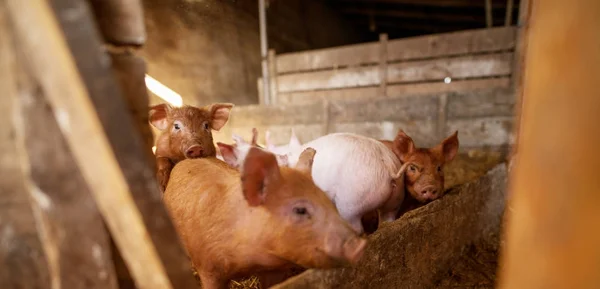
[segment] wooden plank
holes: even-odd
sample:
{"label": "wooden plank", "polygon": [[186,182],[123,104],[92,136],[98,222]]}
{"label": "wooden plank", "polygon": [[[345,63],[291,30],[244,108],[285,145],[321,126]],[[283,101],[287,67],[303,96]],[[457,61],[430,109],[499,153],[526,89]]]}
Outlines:
{"label": "wooden plank", "polygon": [[506,230],[503,235],[507,237],[505,249],[501,258],[502,267],[498,288],[597,288],[600,283],[600,209],[600,180],[597,169],[600,165],[600,113],[600,88],[598,84],[600,72],[600,1],[569,1],[545,0],[532,2],[529,39],[527,50],[521,130],[509,192],[511,204]]}
{"label": "wooden plank", "polygon": [[380,51],[379,70],[380,78],[379,91],[379,95],[385,97],[387,94],[387,83],[388,79],[387,74],[387,66],[388,62],[387,57],[387,51],[388,35],[384,33],[385,34],[380,34]]}
{"label": "wooden plank", "polygon": [[380,80],[379,75],[379,67],[374,65],[372,66],[322,71],[308,72],[293,74],[282,75],[278,76],[278,88],[281,93],[296,91],[303,91],[321,89],[328,89],[379,85]]}
{"label": "wooden plank", "polygon": [[[458,78],[474,78],[504,76],[511,74],[512,53],[500,53],[487,55],[469,56],[408,62],[389,64],[387,73],[388,83],[400,83],[432,81],[442,81],[445,77]],[[331,89],[380,85],[380,77],[378,65],[365,67],[322,71],[283,75],[278,77],[278,85],[280,93],[325,89]]]}
{"label": "wooden plank", "polygon": [[505,27],[508,27],[512,25],[512,15],[514,8],[513,9],[514,4],[514,1],[512,0],[507,0],[507,3],[505,17]]}
{"label": "wooden plank", "polygon": [[485,8],[486,22],[486,26],[487,28],[491,28],[493,26],[493,22],[492,7],[491,0],[484,0],[485,2]]}
{"label": "wooden plank", "polygon": [[442,81],[431,83],[403,84],[398,84],[389,86],[388,91],[388,95],[392,97],[404,95],[433,94],[448,92],[464,92],[482,89],[493,88],[508,88],[510,85],[510,77],[500,77],[498,78],[472,79],[453,81],[451,83],[447,84]]}
{"label": "wooden plank", "polygon": [[59,126],[69,146],[84,177],[95,197],[104,218],[140,289],[151,288],[172,288],[162,264],[146,230],[140,213],[137,209],[129,192],[125,178],[122,174],[91,101],[83,84],[58,24],[47,2],[40,0],[8,0],[8,10],[15,27],[15,35],[21,45],[31,73],[40,83],[40,87],[47,95],[58,121]]}
{"label": "wooden plank", "polygon": [[[519,10],[518,27],[517,36],[515,52],[511,82],[516,91],[515,120],[516,123],[514,133],[518,144],[521,122],[520,122],[522,106],[524,102],[523,93],[524,87],[523,87],[525,71],[525,64],[526,54],[529,36],[529,20],[531,12],[531,0],[521,0]],[[513,154],[517,153],[518,146],[513,146]]]}
{"label": "wooden plank", "polygon": [[280,93],[279,96],[280,104],[305,104],[315,102],[326,99],[333,101],[344,100],[355,100],[377,98],[378,96],[379,88],[374,86],[370,87],[346,88],[327,90]]}
{"label": "wooden plank", "polygon": [[59,284],[61,288],[86,289],[118,288],[112,260],[108,233],[91,193],[61,133],[50,106],[44,96],[44,92],[38,85],[38,80],[32,78],[29,72],[16,73],[19,77],[19,105],[22,118],[18,124],[17,134],[21,148],[22,162],[27,169],[30,180],[27,187],[36,214],[38,230],[44,245],[53,277],[53,284]]}
{"label": "wooden plank", "polygon": [[[199,285],[190,273],[190,263],[164,205],[155,179],[154,158],[148,160],[147,155],[152,153],[149,148],[145,146],[141,134],[134,125],[134,120],[128,110],[125,98],[119,89],[119,85],[115,80],[105,53],[100,48],[102,44],[84,2],[75,0],[53,0],[51,3],[57,14],[78,69],[88,90],[89,96],[96,109],[95,113],[99,117],[121,169],[124,173],[131,193],[138,208],[142,214],[143,220],[174,288],[195,288]],[[69,13],[62,13],[59,11],[81,11],[77,14]]]}
{"label": "wooden plank", "polygon": [[339,67],[354,66],[362,64],[374,64],[379,62],[379,49],[380,45],[377,41],[372,43],[358,44],[325,49],[313,50],[305,52],[292,53],[282,54],[277,57],[277,64],[276,69],[279,74],[284,73],[322,69]]}
{"label": "wooden plank", "polygon": [[439,59],[409,62],[394,64],[388,66],[388,81],[391,83],[406,82],[441,81],[446,77],[457,78],[477,78],[486,77],[505,76],[511,74],[512,62],[512,53],[500,53],[475,56],[464,56],[460,57]]}
{"label": "wooden plank", "polygon": [[277,80],[276,59],[275,50],[271,49],[268,52],[268,66],[270,79],[269,84],[270,93],[269,95],[271,100],[269,104],[272,105],[277,104]]}
{"label": "wooden plank", "polygon": [[389,61],[401,61],[460,55],[489,52],[501,51],[513,49],[515,45],[515,27],[499,27],[497,28],[472,30],[415,37],[389,41],[388,45],[388,57]]}
{"label": "wooden plank", "polygon": [[50,288],[51,280],[45,253],[37,233],[37,227],[27,191],[26,180],[22,167],[21,160],[15,139],[17,127],[14,122],[16,118],[16,99],[19,94],[15,72],[16,64],[15,49],[7,13],[5,2],[0,2],[0,55],[0,108],[0,120],[3,124],[0,129],[0,182],[0,253],[0,288]]}

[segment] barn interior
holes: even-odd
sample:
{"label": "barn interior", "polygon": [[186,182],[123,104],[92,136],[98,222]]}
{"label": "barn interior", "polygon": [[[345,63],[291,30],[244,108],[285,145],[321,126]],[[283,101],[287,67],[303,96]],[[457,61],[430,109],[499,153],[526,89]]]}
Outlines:
{"label": "barn interior", "polygon": [[[600,184],[594,170],[600,164],[599,89],[596,84],[600,71],[600,2],[578,0],[134,0],[6,0],[0,2],[0,111],[4,125],[0,131],[0,288],[105,288],[109,289],[210,288],[593,288],[600,284],[600,215]],[[153,122],[153,109],[167,103],[171,109],[188,105],[208,109],[215,103],[233,103],[224,126],[211,131],[211,145],[216,145],[216,156],[225,157],[221,143],[240,145],[240,139],[273,153],[271,146],[292,147],[293,139],[305,144],[338,133],[357,135],[380,141],[391,141],[391,155],[399,156],[397,141],[402,131],[420,148],[434,148],[458,130],[457,155],[438,169],[444,186],[441,196],[403,212],[392,222],[383,222],[380,214],[362,216],[367,246],[357,264],[333,268],[285,267],[282,278],[269,284],[257,274],[246,274],[222,287],[206,282],[190,259],[194,252],[167,203],[161,182],[160,137],[167,133]],[[238,252],[222,252],[218,258],[234,258]]]}

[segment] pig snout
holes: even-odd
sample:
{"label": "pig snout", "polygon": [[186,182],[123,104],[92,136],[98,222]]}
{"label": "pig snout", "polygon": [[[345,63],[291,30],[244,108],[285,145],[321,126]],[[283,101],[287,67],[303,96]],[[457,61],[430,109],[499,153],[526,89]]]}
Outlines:
{"label": "pig snout", "polygon": [[327,236],[324,252],[330,257],[346,263],[355,264],[359,261],[362,256],[367,243],[366,239],[356,236],[351,236],[343,240],[338,234],[331,234]]}
{"label": "pig snout", "polygon": [[203,149],[201,146],[197,145],[191,145],[185,152],[186,159],[187,158],[198,158],[202,157]]}
{"label": "pig snout", "polygon": [[420,191],[421,196],[426,199],[429,200],[433,200],[437,198],[438,196],[439,191],[437,187],[435,186],[427,186]]}

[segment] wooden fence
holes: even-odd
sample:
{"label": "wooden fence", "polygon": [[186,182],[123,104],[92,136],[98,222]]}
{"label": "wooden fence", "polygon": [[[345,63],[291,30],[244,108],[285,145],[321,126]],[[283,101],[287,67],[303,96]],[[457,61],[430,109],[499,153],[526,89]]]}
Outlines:
{"label": "wooden fence", "polygon": [[388,40],[386,34],[380,35],[380,41],[339,47],[278,55],[272,50],[269,54],[269,69],[272,76],[270,85],[271,101],[263,100],[261,80],[258,81],[260,104],[304,104],[324,99],[335,100],[346,100],[396,96],[406,94],[434,93],[448,91],[461,91],[493,87],[507,87],[512,70],[516,31],[515,27],[496,28],[473,30],[393,40]]}

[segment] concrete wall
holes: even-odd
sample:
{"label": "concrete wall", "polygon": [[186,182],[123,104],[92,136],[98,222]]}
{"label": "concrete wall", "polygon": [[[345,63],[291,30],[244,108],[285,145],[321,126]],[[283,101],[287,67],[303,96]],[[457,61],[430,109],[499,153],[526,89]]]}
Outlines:
{"label": "concrete wall", "polygon": [[513,143],[512,129],[513,123],[514,90],[505,88],[479,90],[468,92],[458,92],[421,95],[407,95],[400,97],[371,100],[318,102],[310,104],[298,105],[263,106],[247,106],[234,108],[231,119],[222,132],[216,133],[215,138],[219,141],[231,143],[231,133],[236,133],[250,140],[252,127],[258,128],[260,134],[259,141],[264,142],[264,133],[267,128],[272,131],[274,141],[284,145],[289,139],[292,126],[303,143],[332,132],[352,132],[379,139],[393,139],[400,128],[406,131],[415,141],[418,146],[432,146],[458,129],[461,148],[503,147]]}
{"label": "concrete wall", "polygon": [[[143,53],[148,63],[148,74],[183,96],[185,104],[203,105],[215,102],[230,102],[240,105],[258,103],[256,82],[260,74],[260,59],[257,0],[240,0],[236,1],[214,0],[144,0],[144,5],[148,39]],[[270,46],[279,53],[347,44],[362,40],[334,12],[330,10],[319,0],[282,0],[273,2],[268,10],[268,30]],[[163,101],[152,95],[151,104]]]}

